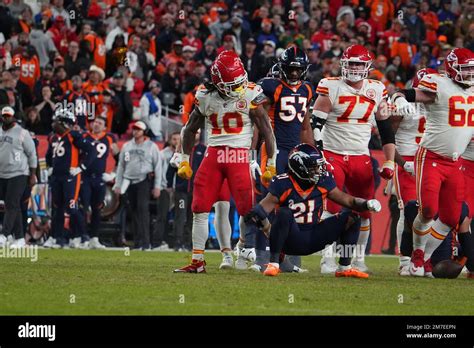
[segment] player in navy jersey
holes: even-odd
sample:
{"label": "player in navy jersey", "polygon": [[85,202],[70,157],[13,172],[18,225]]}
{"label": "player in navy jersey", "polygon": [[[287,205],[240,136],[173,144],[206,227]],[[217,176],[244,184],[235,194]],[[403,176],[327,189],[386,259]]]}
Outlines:
{"label": "player in navy jersey", "polygon": [[[335,275],[339,277],[348,277],[367,278],[369,275],[351,267],[351,258],[358,239],[360,220],[357,214],[350,211],[344,211],[330,218],[320,221],[321,214],[328,198],[347,208],[357,211],[381,211],[381,204],[376,200],[367,200],[354,197],[338,189],[333,176],[326,170],[326,162],[320,150],[310,144],[300,144],[291,151],[288,162],[289,172],[279,175],[273,179],[266,197],[258,204],[252,210],[245,218],[247,225],[247,230],[244,253],[252,253],[257,232],[260,226],[266,234],[270,230],[270,262],[264,272],[265,275],[274,276],[280,272],[279,265],[282,253],[294,255],[308,255],[323,249],[338,239],[342,248],[338,269]],[[268,214],[277,209],[276,215],[271,226],[267,218]]]}
{"label": "player in navy jersey", "polygon": [[[70,129],[75,125],[76,121],[75,115],[71,112],[65,109],[60,109],[55,112],[53,126],[54,133],[49,140],[49,144],[46,156],[47,167],[52,168],[51,186],[53,206],[54,210],[52,224],[52,238],[45,243],[45,246],[53,246],[57,243],[62,246],[64,243],[64,227],[68,227],[70,221],[74,231],[75,246],[78,246],[77,239],[85,234],[85,226],[83,218],[78,209],[78,199],[80,190],[81,178],[81,173],[86,170],[92,164],[96,157],[96,152],[95,148],[90,141],[82,137],[81,133]],[[84,154],[81,161],[81,152]]]}
{"label": "player in navy jersey", "polygon": [[[268,111],[277,144],[276,174],[286,173],[289,152],[300,143],[313,143],[313,137],[307,108],[311,105],[315,92],[311,84],[304,80],[309,64],[309,60],[305,52],[295,45],[286,49],[281,55],[277,64],[271,70],[268,76],[257,83],[262,87],[265,97],[264,104]],[[268,242],[263,238],[259,238],[257,242],[257,258],[255,271],[268,261],[268,254],[265,250]],[[291,261],[283,266],[285,270],[296,272],[303,271],[297,266],[301,263],[299,256],[286,260]],[[262,146],[261,160],[262,164],[266,163],[266,154]],[[261,187],[262,197],[268,192],[265,187]],[[252,168],[255,168],[255,162],[252,162]],[[254,141],[259,138],[255,134]],[[265,178],[268,182],[270,178]]]}
{"label": "player in navy jersey", "polygon": [[119,151],[116,138],[114,135],[105,131],[107,122],[106,118],[100,117],[96,117],[91,126],[91,130],[83,134],[83,138],[94,144],[96,151],[96,158],[88,168],[83,173],[81,186],[80,197],[84,213],[88,212],[91,207],[91,215],[89,233],[90,238],[89,247],[92,249],[101,249],[106,248],[100,242],[98,238],[98,229],[101,218],[100,212],[104,205],[104,201],[106,192],[106,182],[105,177],[107,161],[110,153],[116,156]]}
{"label": "player in navy jersey", "polygon": [[[304,51],[296,46],[293,46],[286,49],[282,54],[277,65],[277,70],[279,73],[279,77],[275,77],[277,72],[272,72],[272,77],[265,77],[257,83],[261,86],[266,97],[265,103],[269,115],[274,132],[278,151],[276,165],[277,174],[285,173],[288,161],[288,154],[294,147],[302,142],[313,143],[313,137],[307,110],[315,94],[314,89],[310,83],[304,80],[309,65],[309,61]],[[266,163],[263,159],[261,163]],[[263,157],[267,156],[263,153]]]}

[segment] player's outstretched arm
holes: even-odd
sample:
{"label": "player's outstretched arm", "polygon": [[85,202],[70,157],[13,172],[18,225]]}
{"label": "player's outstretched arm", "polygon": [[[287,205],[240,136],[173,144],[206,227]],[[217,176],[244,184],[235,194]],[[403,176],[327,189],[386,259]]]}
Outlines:
{"label": "player's outstretched arm", "polygon": [[336,187],[328,193],[328,198],[338,204],[350,209],[361,212],[369,210],[370,211],[379,212],[381,209],[381,205],[379,201],[375,199],[367,200],[360,198],[355,197],[346,193],[342,191]]}
{"label": "player's outstretched arm", "polygon": [[384,153],[385,157],[385,161],[380,172],[380,176],[385,179],[388,180],[392,178],[394,173],[395,165],[395,134],[393,130],[392,125],[390,118],[389,105],[384,99],[380,104],[375,116],[377,125],[381,139]]}
{"label": "player's outstretched arm", "polygon": [[328,115],[332,109],[332,105],[331,101],[329,97],[325,95],[319,95],[317,98],[313,107],[311,124],[314,142],[319,149],[323,151],[323,144],[321,132],[323,127],[326,122]]}
{"label": "player's outstretched arm", "polygon": [[396,112],[401,116],[412,117],[417,114],[415,108],[411,103],[416,103],[414,102],[429,104],[435,101],[437,96],[436,92],[430,92],[416,88],[406,89],[400,90],[394,93],[391,98],[393,103],[396,107]]}

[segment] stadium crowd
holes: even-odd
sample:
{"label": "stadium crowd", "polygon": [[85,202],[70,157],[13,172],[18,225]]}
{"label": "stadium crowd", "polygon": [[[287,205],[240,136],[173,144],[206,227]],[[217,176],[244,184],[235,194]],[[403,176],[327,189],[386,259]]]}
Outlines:
{"label": "stadium crowd", "polygon": [[[209,78],[211,64],[220,52],[233,49],[241,58],[250,80],[256,82],[268,74],[285,48],[294,44],[306,51],[310,64],[306,78],[315,88],[322,78],[340,75],[339,59],[346,47],[355,44],[363,45],[376,55],[376,59],[369,77],[383,82],[390,96],[396,89],[410,86],[416,71],[427,67],[443,72],[445,56],[455,47],[465,47],[474,50],[474,0],[399,1],[381,0],[332,0],[326,1],[304,0],[217,1],[147,0],[0,0],[0,107],[10,106],[23,127],[36,135],[48,135],[53,131],[52,122],[56,108],[72,105],[82,131],[90,128],[95,118],[102,117],[106,120],[105,129],[121,140],[129,140],[137,121],[144,122],[139,126],[153,140],[163,144],[161,152],[162,167],[161,195],[154,195],[158,200],[158,221],[152,234],[151,247],[166,249],[169,243],[177,249],[190,248],[190,206],[192,186],[178,178],[168,164],[179,143],[179,136],[167,129],[166,116],[185,124],[193,108],[197,87]],[[184,212],[180,212],[175,234],[166,237],[166,221],[172,191],[175,197],[174,210],[186,207]],[[197,140],[198,156],[205,151]]]}

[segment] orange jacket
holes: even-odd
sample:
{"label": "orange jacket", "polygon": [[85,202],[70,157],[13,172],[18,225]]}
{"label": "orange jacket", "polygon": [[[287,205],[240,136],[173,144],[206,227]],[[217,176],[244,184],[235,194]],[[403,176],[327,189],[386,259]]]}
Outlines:
{"label": "orange jacket", "polygon": [[182,120],[182,124],[184,125],[188,122],[189,116],[192,111],[194,107],[195,95],[197,88],[198,90],[198,85],[192,91],[188,92],[185,96],[183,104]]}
{"label": "orange jacket", "polygon": [[406,42],[403,42],[397,41],[393,43],[391,50],[391,58],[394,58],[396,56],[400,56],[401,60],[401,64],[404,68],[408,68],[411,64],[411,61],[414,55],[416,54],[417,50],[416,45],[410,44]]}
{"label": "orange jacket", "polygon": [[395,11],[393,1],[389,0],[367,0],[366,6],[370,7],[371,11],[370,16],[373,20],[380,23],[383,29],[385,29],[389,20],[393,19]]}
{"label": "orange jacket", "polygon": [[99,103],[102,102],[102,92],[104,91],[104,87],[102,82],[100,82],[96,85],[93,85],[90,81],[86,81],[83,85],[83,90],[87,93],[91,100],[91,102]]}
{"label": "orange jacket", "polygon": [[40,66],[38,57],[34,56],[29,60],[17,53],[12,59],[12,64],[20,67],[20,80],[27,85],[32,92],[36,82],[40,76]]}
{"label": "orange jacket", "polygon": [[84,41],[85,40],[89,42],[94,64],[104,70],[105,70],[106,62],[106,49],[105,44],[102,38],[96,34],[94,33],[90,33],[84,37]]}

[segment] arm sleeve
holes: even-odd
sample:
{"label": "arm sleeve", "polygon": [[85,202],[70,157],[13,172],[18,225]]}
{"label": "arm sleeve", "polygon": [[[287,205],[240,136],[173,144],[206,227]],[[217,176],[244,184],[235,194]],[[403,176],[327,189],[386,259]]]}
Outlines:
{"label": "arm sleeve", "polygon": [[166,173],[167,187],[168,188],[172,188],[173,186],[174,178],[177,171],[177,168],[175,168],[170,165],[169,165]]}
{"label": "arm sleeve", "polygon": [[35,145],[33,140],[31,136],[28,131],[24,130],[25,134],[25,137],[23,143],[23,148],[26,155],[28,159],[28,164],[29,168],[37,168],[37,163],[38,163]]}

